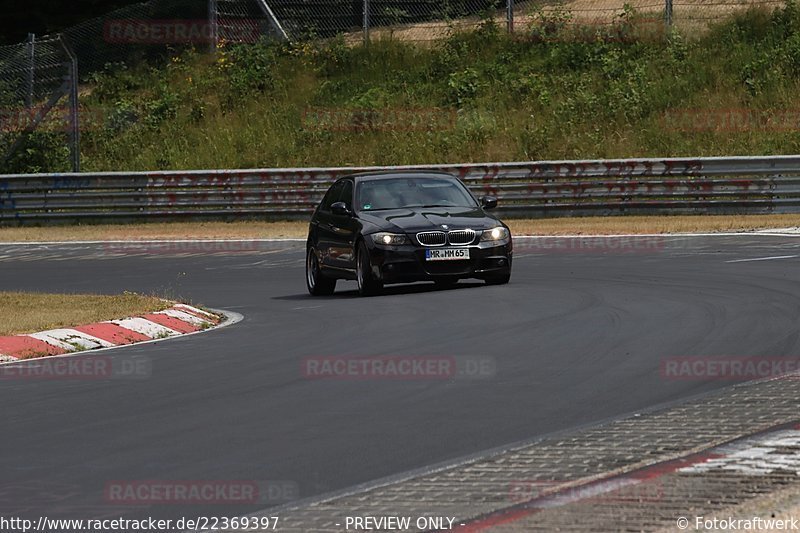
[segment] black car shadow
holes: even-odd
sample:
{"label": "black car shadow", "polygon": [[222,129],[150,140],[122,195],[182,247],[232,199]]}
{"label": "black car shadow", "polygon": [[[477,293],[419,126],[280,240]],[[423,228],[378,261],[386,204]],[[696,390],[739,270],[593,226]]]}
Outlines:
{"label": "black car shadow", "polygon": [[[470,281],[468,282],[461,282],[455,285],[448,287],[439,287],[435,284],[426,282],[385,286],[380,294],[370,297],[374,298],[434,292],[444,292],[474,288],[485,286],[485,283],[476,281]],[[312,296],[306,293],[272,297],[271,299],[289,301],[296,301],[300,300],[305,301],[313,300],[328,301],[332,299],[338,299],[361,298],[356,288],[351,290],[337,290],[332,296]]]}

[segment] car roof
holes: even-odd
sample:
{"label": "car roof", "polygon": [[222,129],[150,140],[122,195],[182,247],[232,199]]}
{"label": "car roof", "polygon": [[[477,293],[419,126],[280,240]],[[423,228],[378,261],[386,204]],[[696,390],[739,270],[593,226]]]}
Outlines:
{"label": "car roof", "polygon": [[356,173],[345,177],[342,179],[352,179],[356,181],[376,180],[398,178],[405,178],[409,177],[420,178],[443,178],[441,177],[457,178],[453,174],[442,171],[420,170],[403,170],[399,171],[380,171]]}

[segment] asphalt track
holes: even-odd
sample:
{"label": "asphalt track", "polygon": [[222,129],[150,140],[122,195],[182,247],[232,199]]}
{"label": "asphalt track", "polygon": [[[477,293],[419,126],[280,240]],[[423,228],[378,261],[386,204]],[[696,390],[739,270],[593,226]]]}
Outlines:
{"label": "asphalt track", "polygon": [[[301,498],[310,497],[518,441],[607,419],[729,385],[727,380],[666,379],[661,371],[663,360],[675,357],[800,357],[800,237],[755,235],[519,241],[511,285],[495,287],[463,282],[456,289],[438,290],[427,284],[390,288],[384,297],[356,298],[354,283],[342,284],[334,298],[310,298],[304,290],[302,242],[265,243],[247,252],[232,246],[224,253],[146,246],[138,248],[101,244],[0,246],[0,290],[114,293],[127,290],[177,297],[245,315],[242,323],[206,334],[105,353],[112,358],[146,358],[153,366],[146,379],[0,380],[0,516],[47,517],[232,516],[261,509],[276,502],[216,505],[118,505],[104,492],[111,482],[146,480],[255,480],[294,483]],[[476,378],[316,380],[303,375],[304,357],[390,356],[479,358],[493,363],[493,372]]]}

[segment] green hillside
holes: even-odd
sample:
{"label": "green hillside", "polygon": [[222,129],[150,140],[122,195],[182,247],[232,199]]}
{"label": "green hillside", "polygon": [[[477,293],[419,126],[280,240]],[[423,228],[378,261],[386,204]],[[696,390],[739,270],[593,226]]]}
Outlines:
{"label": "green hillside", "polygon": [[[204,52],[181,52],[162,65],[142,65],[126,68],[114,65],[82,89],[82,102],[93,121],[84,121],[83,170],[130,170],[393,164],[660,156],[799,153],[800,145],[800,8],[792,4],[776,11],[752,10],[716,25],[699,35],[659,34],[650,23],[639,26],[637,14],[629,11],[612,25],[581,29],[566,23],[567,13],[539,17],[534,24],[510,38],[499,25],[487,19],[478,31],[457,34],[436,44],[416,44],[386,39],[364,46],[347,44],[344,39],[323,42],[222,46],[215,57]],[[15,171],[66,168],[66,152],[45,134],[38,134],[12,163]]]}

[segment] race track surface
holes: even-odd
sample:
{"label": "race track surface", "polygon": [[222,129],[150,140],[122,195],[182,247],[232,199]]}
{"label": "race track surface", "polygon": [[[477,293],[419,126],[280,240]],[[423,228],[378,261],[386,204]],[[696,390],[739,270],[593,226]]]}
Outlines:
{"label": "race track surface", "polygon": [[[671,379],[662,372],[667,359],[687,357],[757,357],[797,359],[800,354],[800,238],[756,235],[601,239],[579,243],[565,239],[518,241],[511,284],[497,288],[467,281],[448,291],[425,284],[391,287],[383,297],[356,298],[353,283],[342,283],[335,297],[311,298],[304,289],[303,242],[278,242],[216,250],[94,244],[0,246],[0,290],[113,293],[128,290],[174,297],[245,315],[242,323],[207,334],[102,353],[103,357],[146,360],[151,370],[140,379],[101,379],[81,376],[60,380],[23,377],[0,379],[0,515],[90,518],[110,516],[234,516],[283,502],[277,500],[208,506],[185,503],[118,502],[109,496],[109,486],[142,481],[248,480],[295,487],[299,498],[314,496],[516,442],[612,418],[730,385],[730,379]],[[487,364],[479,375],[412,379],[309,379],[306,358],[377,357],[381,356],[481,361]]]}

